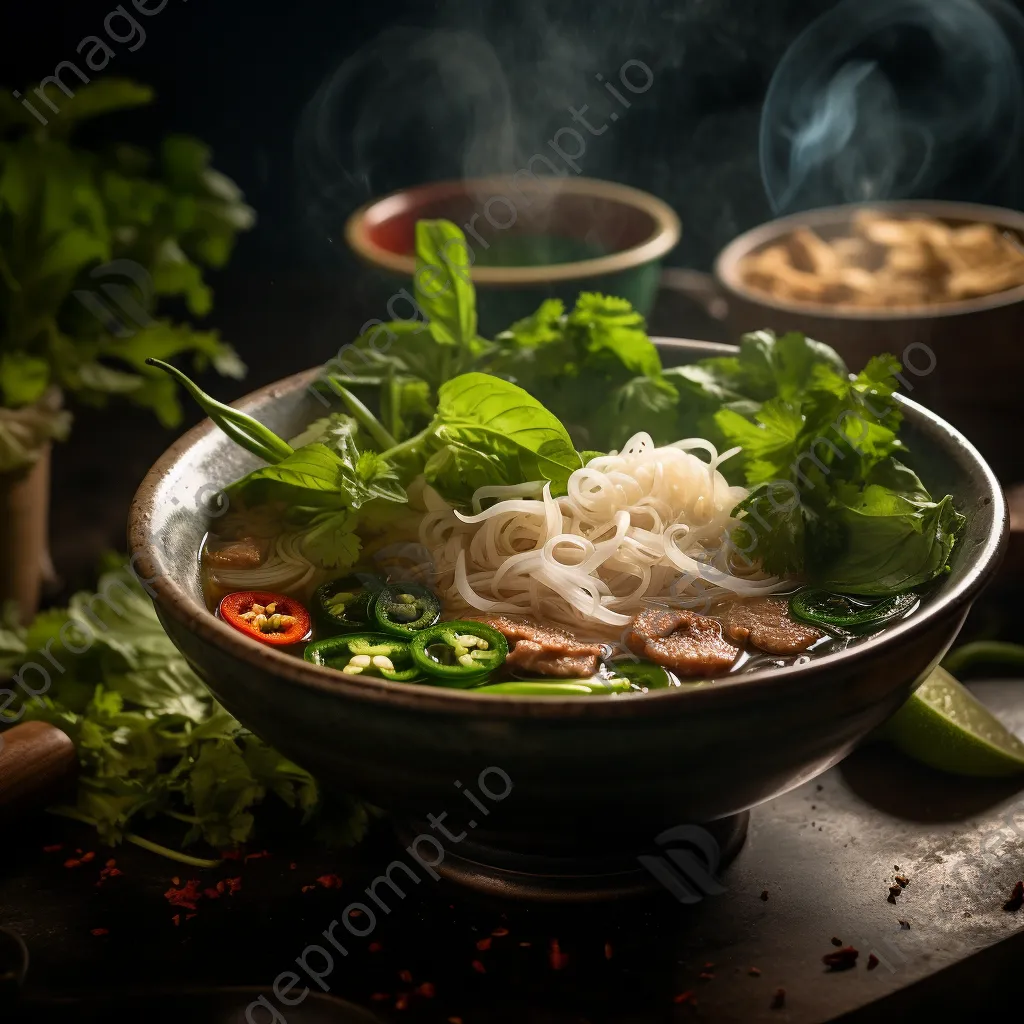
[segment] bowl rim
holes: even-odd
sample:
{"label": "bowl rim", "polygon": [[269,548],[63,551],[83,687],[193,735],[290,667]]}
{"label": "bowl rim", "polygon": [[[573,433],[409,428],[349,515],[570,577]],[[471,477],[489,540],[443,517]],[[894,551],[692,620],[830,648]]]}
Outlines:
{"label": "bowl rim", "polygon": [[744,257],[798,227],[814,228],[833,225],[839,220],[849,220],[857,210],[869,210],[987,223],[1024,233],[1024,213],[1007,208],[972,203],[940,200],[887,200],[883,201],[842,204],[817,208],[788,215],[765,222],[736,237],[721,250],[714,262],[713,277],[727,293],[768,309],[837,321],[890,321],[929,320],[996,309],[1024,301],[1024,284],[989,295],[929,306],[869,308],[835,306],[811,302],[782,300],[748,286],[740,278],[739,267]]}
{"label": "bowl rim", "polygon": [[365,226],[373,213],[388,216],[389,208],[410,205],[414,208],[427,199],[435,200],[468,193],[471,189],[492,190],[491,195],[502,196],[510,187],[521,193],[540,193],[553,196],[566,192],[629,206],[646,214],[654,221],[654,231],[639,244],[607,255],[564,263],[518,267],[471,267],[470,276],[475,285],[514,287],[571,281],[616,273],[641,266],[662,258],[678,243],[682,231],[680,219],[668,204],[648,192],[620,183],[584,177],[558,177],[555,186],[543,185],[544,176],[529,183],[511,184],[512,178],[490,176],[468,179],[450,179],[396,190],[384,196],[369,200],[350,215],[345,224],[344,233],[347,244],[365,263],[412,278],[416,272],[415,256],[393,253],[373,243]]}
{"label": "bowl rim", "polygon": [[[896,394],[904,411],[947,436],[974,464],[977,482],[982,485],[984,503],[991,505],[994,527],[963,577],[949,593],[937,595],[912,616],[850,648],[801,665],[766,668],[716,679],[713,685],[672,688],[621,699],[593,700],[513,695],[478,695],[468,691],[348,675],[254,642],[218,618],[183,590],[163,569],[150,535],[156,492],[161,481],[191,447],[218,428],[206,418],[175,441],[151,467],[134,496],[129,513],[128,542],[131,570],[148,588],[160,614],[171,616],[182,626],[238,660],[289,684],[363,702],[467,716],[551,718],[578,717],[641,717],[663,714],[669,702],[685,701],[693,711],[730,702],[734,693],[742,689],[753,695],[808,685],[819,673],[827,683],[830,674],[820,669],[832,659],[865,662],[882,646],[905,641],[927,632],[938,620],[966,609],[993,573],[1008,543],[1008,510],[1001,486],[988,464],[960,432],[923,406]],[[263,398],[306,389],[321,371],[315,367],[276,381],[245,396],[232,405],[244,411]],[[658,347],[700,356],[738,353],[737,346],[691,340],[653,337]]]}

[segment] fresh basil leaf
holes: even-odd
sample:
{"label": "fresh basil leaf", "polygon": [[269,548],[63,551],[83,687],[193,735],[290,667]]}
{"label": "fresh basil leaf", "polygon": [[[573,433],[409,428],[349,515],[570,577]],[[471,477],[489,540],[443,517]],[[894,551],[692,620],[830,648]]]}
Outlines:
{"label": "fresh basil leaf", "polygon": [[447,382],[439,391],[437,436],[443,441],[471,445],[486,453],[494,453],[516,464],[508,476],[515,482],[543,479],[551,481],[553,494],[564,493],[569,475],[582,464],[563,424],[538,401],[516,385],[482,373],[468,373]]}
{"label": "fresh basil leaf", "polygon": [[476,490],[482,486],[503,485],[523,482],[513,452],[486,450],[452,440],[445,444],[428,458],[423,468],[423,473],[427,482],[451,504],[468,506]]}
{"label": "fresh basil leaf", "polygon": [[342,458],[323,443],[314,443],[297,450],[279,462],[256,470],[230,486],[226,492],[230,501],[240,499],[245,505],[252,506],[276,501],[313,507],[336,506],[342,503],[341,488]]}
{"label": "fresh basil leaf", "polygon": [[477,322],[475,292],[470,277],[469,248],[462,233],[453,223],[443,220],[425,220],[416,223],[416,248],[417,264],[414,281],[414,291],[418,304],[429,320],[430,334],[438,344],[457,347],[472,346],[477,338]]}
{"label": "fresh basil leaf", "polygon": [[911,589],[929,582],[948,571],[950,554],[966,520],[954,509],[951,496],[944,497],[939,503],[910,500],[880,485],[872,484],[853,497],[851,504],[837,498],[833,519],[843,533],[843,554],[819,573],[819,586],[836,592],[868,596],[875,596]]}

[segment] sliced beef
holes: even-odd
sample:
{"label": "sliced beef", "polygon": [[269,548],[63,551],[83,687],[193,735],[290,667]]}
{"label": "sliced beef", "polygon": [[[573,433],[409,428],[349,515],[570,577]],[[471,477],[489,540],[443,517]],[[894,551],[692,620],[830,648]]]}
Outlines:
{"label": "sliced beef", "polygon": [[543,626],[527,621],[498,616],[489,616],[479,618],[502,633],[510,643],[510,653],[505,663],[517,670],[564,678],[584,678],[592,676],[597,671],[598,659],[602,651],[601,645],[583,643],[567,632],[553,627]]}
{"label": "sliced beef", "polygon": [[722,610],[721,615],[727,636],[741,643],[748,640],[759,649],[770,654],[783,655],[803,652],[824,636],[823,632],[809,625],[796,621],[790,617],[788,599],[776,597],[765,597],[736,600]]}
{"label": "sliced beef", "polygon": [[259,567],[265,558],[269,542],[256,538],[246,537],[238,540],[209,542],[205,554],[205,560],[210,567],[225,569],[245,569]]}
{"label": "sliced beef", "polygon": [[507,665],[524,672],[534,672],[547,676],[567,678],[589,678],[597,672],[598,654],[558,654],[549,650],[540,644],[529,640],[517,640],[506,661]]}
{"label": "sliced beef", "polygon": [[633,619],[627,639],[627,646],[635,653],[674,671],[681,676],[711,676],[723,674],[729,669],[737,657],[738,649],[723,638],[721,622],[686,610],[673,610],[649,608]]}

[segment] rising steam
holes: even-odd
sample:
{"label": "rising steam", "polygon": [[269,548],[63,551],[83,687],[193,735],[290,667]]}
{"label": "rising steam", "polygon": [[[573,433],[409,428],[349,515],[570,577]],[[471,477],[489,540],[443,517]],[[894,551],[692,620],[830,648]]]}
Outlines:
{"label": "rising steam", "polygon": [[1024,116],[1024,84],[1020,58],[1024,36],[1024,18],[1001,0],[845,0],[813,23],[794,43],[775,72],[762,115],[760,148],[764,185],[776,213],[838,203],[912,197],[996,199],[992,193],[1010,177],[1019,152]]}

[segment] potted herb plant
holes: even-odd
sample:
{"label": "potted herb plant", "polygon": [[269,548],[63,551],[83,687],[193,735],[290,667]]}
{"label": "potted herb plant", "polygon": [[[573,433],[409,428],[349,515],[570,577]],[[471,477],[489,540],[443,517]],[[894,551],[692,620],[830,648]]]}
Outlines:
{"label": "potted herb plant", "polygon": [[84,122],[104,114],[148,104],[154,98],[150,88],[125,80],[102,79],[80,89],[54,113],[29,89],[21,101],[8,89],[0,89],[0,601],[15,599],[25,620],[35,612],[49,559],[46,541],[50,444],[67,436],[71,421],[64,400],[102,407],[113,398],[151,409],[163,425],[175,426],[182,416],[175,382],[145,364],[147,357],[191,357],[192,368],[238,377],[246,370],[233,349],[213,331],[202,331],[161,314],[161,302],[174,298],[193,317],[203,317],[212,307],[203,269],[227,262],[237,233],[252,226],[255,217],[235,184],[209,166],[209,151],[199,140],[181,136],[167,137],[156,154],[125,144],[88,147],[71,141]]}

